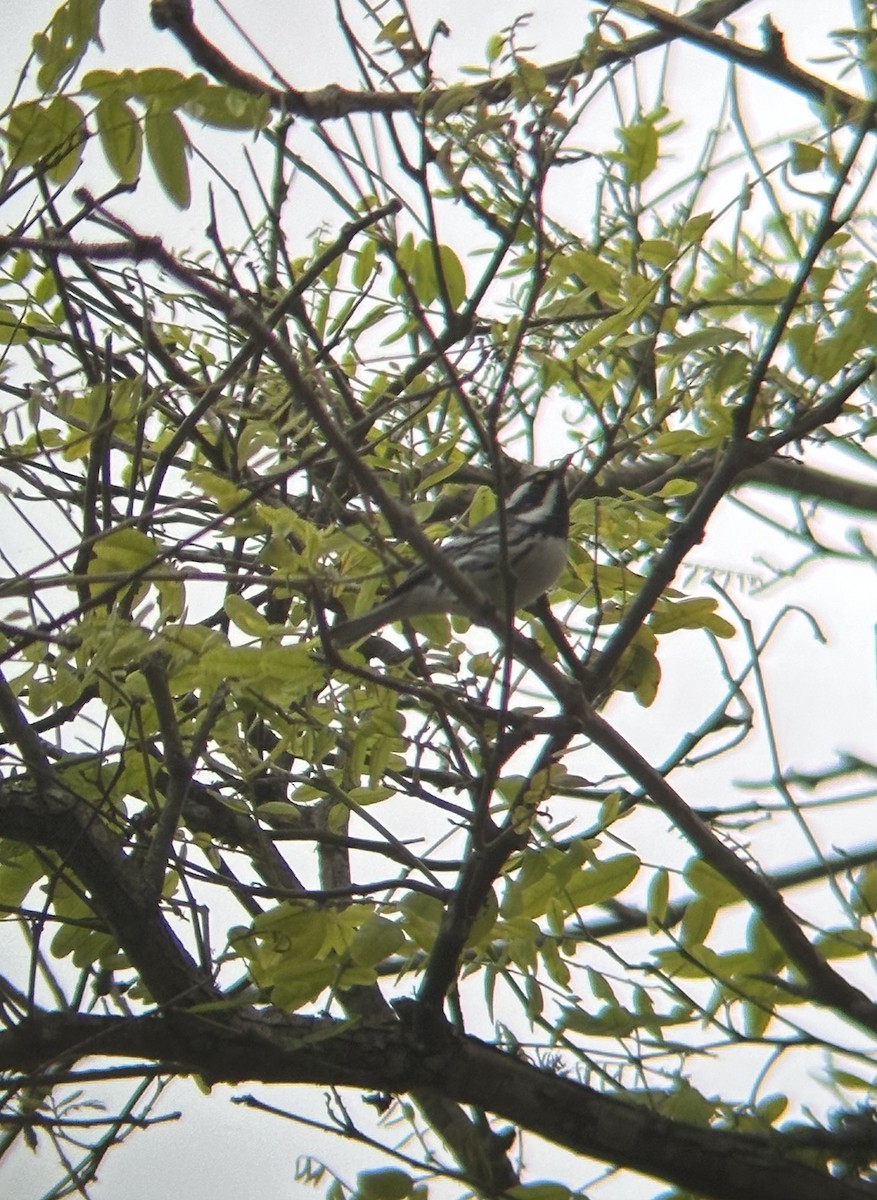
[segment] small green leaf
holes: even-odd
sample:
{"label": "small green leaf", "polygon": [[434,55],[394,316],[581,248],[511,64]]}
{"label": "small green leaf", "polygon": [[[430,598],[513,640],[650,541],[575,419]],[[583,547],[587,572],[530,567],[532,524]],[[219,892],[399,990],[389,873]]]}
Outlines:
{"label": "small green leaf", "polygon": [[241,631],[250,636],[261,637],[268,633],[270,629],[270,624],[267,620],[252,604],[236,594],[232,593],[225,597],[223,604],[224,610],[232,621]]}
{"label": "small green leaf", "polygon": [[35,36],[33,40],[34,55],[41,64],[37,77],[37,85],[42,93],[47,94],[53,91],[62,75],[67,74],[76,66],[92,41],[98,42],[99,16],[102,0],[67,0],[56,11],[46,31]]}
{"label": "small green leaf", "polygon": [[852,886],[851,905],[853,913],[858,916],[871,915],[877,913],[877,864],[869,863],[853,876]]}
{"label": "small green leaf", "polygon": [[170,112],[197,98],[206,91],[208,86],[206,77],[201,73],[188,77],[173,69],[158,67],[145,69],[128,74],[132,95],[143,101],[148,107],[156,111]]}
{"label": "small green leaf", "polygon": [[451,247],[443,244],[438,247],[441,270],[451,307],[455,309],[459,308],[466,299],[467,289],[465,274],[461,261]]}
{"label": "small green leaf", "polygon": [[376,914],[371,914],[355,933],[349,951],[352,961],[360,966],[373,967],[384,961],[397,951],[406,939],[400,925]]}
{"label": "small green leaf", "polygon": [[706,447],[709,443],[709,439],[706,435],[698,433],[692,430],[672,430],[665,433],[659,434],[650,442],[650,449],[655,453],[684,457]]}
{"label": "small green leaf", "polygon": [[688,904],[681,924],[680,943],[686,948],[698,947],[703,945],[711,929],[719,906],[711,900],[701,897]]}
{"label": "small green leaf", "polygon": [[158,109],[148,108],[145,117],[145,132],[147,152],[160,183],[168,196],[180,208],[188,208],[191,198],[188,162],[189,142],[180,120],[175,113]]}
{"label": "small green leaf", "polygon": [[394,1168],[383,1168],[374,1170],[360,1172],[357,1176],[356,1193],[358,1200],[402,1200],[410,1195],[415,1185],[412,1177],[404,1171]]}
{"label": "small green leaf", "polygon": [[566,889],[570,900],[577,908],[602,903],[624,890],[633,880],[639,871],[640,859],[636,854],[622,854],[587,868],[569,882]]}
{"label": "small green leaf", "polygon": [[433,120],[437,122],[442,120],[453,114],[464,110],[470,106],[477,93],[477,89],[471,85],[457,84],[447,88],[439,94],[437,100],[431,105],[430,114]]}
{"label": "small green leaf", "polygon": [[745,339],[746,334],[720,325],[670,339],[659,346],[657,356],[675,361],[686,357],[699,350],[719,348]]}
{"label": "small green leaf", "polygon": [[17,315],[11,310],[5,307],[0,307],[0,345],[19,345],[27,343],[30,339],[30,334],[27,328],[23,323],[21,317]]}
{"label": "small green leaf", "polygon": [[158,553],[158,545],[153,539],[136,529],[121,529],[110,533],[96,542],[90,567],[92,571],[102,572],[112,570],[134,571],[149,565]]}
{"label": "small green leaf", "polygon": [[8,145],[10,166],[14,169],[33,164],[50,155],[57,145],[55,129],[47,116],[47,106],[38,101],[28,101],[15,106],[10,112],[4,131]]}
{"label": "small green leaf", "polygon": [[[33,886],[44,874],[45,868],[31,851],[15,843],[6,842],[4,846],[4,860],[0,865],[0,903],[11,909],[19,907]],[[19,848],[22,852],[16,853]]]}
{"label": "small green leaf", "polygon": [[[718,602],[710,597],[694,597],[676,601],[664,600],[652,615],[649,624],[655,634],[664,634],[681,629],[713,628]],[[735,632],[732,625],[718,617],[719,636],[733,636]]]}
{"label": "small green leaf", "polygon": [[671,241],[667,239],[646,239],[639,245],[639,256],[641,260],[664,269],[671,265],[679,255],[679,248]]}
{"label": "small green leaf", "polygon": [[760,1119],[768,1126],[773,1126],[788,1108],[789,1104],[789,1098],[781,1093],[765,1098],[758,1103],[756,1111]]}
{"label": "small green leaf", "polygon": [[684,868],[683,877],[690,887],[699,895],[706,898],[718,908],[741,902],[742,898],[738,890],[732,885],[709,864],[699,858],[690,858]]}
{"label": "small green leaf", "polygon": [[795,140],[791,144],[790,157],[789,161],[792,174],[803,174],[819,170],[825,158],[824,151],[816,146]]}
{"label": "small green leaf", "polygon": [[873,939],[870,933],[864,929],[839,927],[821,932],[816,939],[816,944],[821,953],[827,958],[840,958],[855,957],[870,952],[873,947]]}
{"label": "small green leaf", "polygon": [[619,156],[628,182],[635,185],[644,182],[653,172],[657,166],[659,138],[657,130],[653,121],[645,120],[623,128],[618,132],[624,149]]}
{"label": "small green leaf", "polygon": [[130,71],[114,72],[102,69],[98,69],[87,72],[84,76],[81,83],[82,90],[91,95],[101,98],[109,94],[118,93],[120,97],[128,97],[134,94],[133,82],[136,75]]}
{"label": "small green leaf", "polygon": [[618,312],[598,322],[576,342],[569,354],[569,358],[576,359],[585,354],[596,346],[601,346],[622,335],[627,334],[633,324],[639,319],[654,300],[659,283],[654,281],[642,280],[629,280],[630,299]]}
{"label": "small green leaf", "polygon": [[201,88],[195,97],[186,102],[184,110],[194,118],[211,127],[228,130],[255,130],[263,128],[269,115],[269,99],[268,95],[258,96],[233,87],[210,85]]}
{"label": "small green leaf", "polygon": [[141,163],[143,138],[139,121],[131,108],[115,94],[109,94],[100,99],[96,108],[96,119],[102,148],[109,165],[122,183],[133,183],[139,176]]}
{"label": "small green leaf", "polygon": [[53,98],[46,111],[46,119],[54,130],[54,146],[49,156],[48,175],[53,182],[60,184],[68,182],[76,172],[81,162],[85,132],[85,117],[80,107],[67,97],[59,95]]}
{"label": "small green leaf", "polygon": [[647,900],[647,909],[649,928],[652,933],[665,922],[669,901],[669,873],[664,869],[659,869],[655,874],[649,885]]}
{"label": "small green leaf", "polygon": [[504,1194],[517,1200],[569,1200],[572,1195],[570,1189],[562,1184],[549,1181],[534,1181],[530,1183],[515,1186],[506,1190]]}
{"label": "small green leaf", "polygon": [[744,1001],[742,1006],[743,1012],[743,1025],[745,1036],[749,1039],[760,1039],[764,1034],[773,1017],[773,1010],[767,1005]]}
{"label": "small green leaf", "polygon": [[485,50],[485,58],[488,63],[493,63],[499,58],[505,46],[506,42],[505,37],[501,34],[494,34],[488,40]]}
{"label": "small green leaf", "polygon": [[697,489],[698,485],[694,480],[680,479],[668,481],[655,495],[660,498],[667,499],[688,495]]}
{"label": "small green leaf", "polygon": [[351,274],[351,279],[355,288],[361,290],[374,273],[377,255],[377,242],[372,238],[367,238],[357,253],[354,262]]}
{"label": "small green leaf", "polygon": [[589,292],[596,291],[604,303],[621,304],[623,297],[624,275],[611,263],[587,250],[579,248],[569,253],[556,255],[552,258],[550,267],[551,277],[558,280],[569,280],[577,289],[578,296],[584,287]]}

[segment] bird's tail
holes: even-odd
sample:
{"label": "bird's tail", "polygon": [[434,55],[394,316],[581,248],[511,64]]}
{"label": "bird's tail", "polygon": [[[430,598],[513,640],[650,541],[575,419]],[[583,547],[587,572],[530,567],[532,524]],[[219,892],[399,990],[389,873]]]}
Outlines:
{"label": "bird's tail", "polygon": [[340,621],[330,628],[332,639],[336,645],[344,646],[352,644],[378,629],[390,619],[384,612],[384,605],[365,613],[360,616]]}

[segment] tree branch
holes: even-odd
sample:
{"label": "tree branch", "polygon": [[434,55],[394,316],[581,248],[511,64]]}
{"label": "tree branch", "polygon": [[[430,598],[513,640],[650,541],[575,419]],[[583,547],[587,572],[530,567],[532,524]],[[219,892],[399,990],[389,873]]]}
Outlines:
{"label": "tree branch", "polygon": [[215,1000],[218,995],[208,977],[199,969],[159,911],[154,893],[134,861],[125,855],[120,839],[113,833],[97,809],[58,786],[38,790],[19,781],[1,781],[0,786],[0,836],[56,852],[84,884],[99,916],[105,921],[140,974],[155,1001],[162,1005],[187,1004]]}
{"label": "tree branch", "polygon": [[647,1105],[604,1094],[575,1080],[555,1075],[471,1037],[456,1036],[446,1027],[424,1043],[407,1020],[357,1025],[317,1017],[203,1016],[180,1011],[136,1020],[65,1013],[40,1015],[0,1035],[0,1070],[32,1073],[46,1062],[76,1056],[140,1057],[160,1062],[166,1070],[194,1072],[211,1082],[240,1083],[247,1081],[343,1086],[398,1094],[425,1087],[458,1104],[476,1105],[570,1151],[632,1169],[718,1200],[855,1200],[874,1200],[874,1187],[857,1179],[835,1177],[780,1154],[774,1138],[689,1125],[662,1116]]}
{"label": "tree branch", "polygon": [[[649,24],[672,40],[685,40],[738,65],[754,71],[818,103],[830,103],[848,119],[865,106],[865,101],[860,97],[846,92],[793,64],[779,47],[782,43],[772,40],[763,50],[750,47],[710,31],[704,22],[693,19],[696,14],[675,15],[643,0],[637,0],[625,9],[631,17]],[[873,111],[869,118],[869,127],[874,125]]]}
{"label": "tree branch", "polygon": [[[357,113],[428,112],[447,96],[450,89],[402,92],[350,91],[333,83],[307,93],[287,85],[279,87],[267,83],[240,68],[202,34],[195,23],[191,0],[152,0],[151,11],[153,22],[158,29],[171,31],[195,64],[221,83],[255,95],[267,97],[271,106],[278,111],[318,122],[345,118]],[[630,61],[641,54],[666,45],[684,33],[674,28],[626,40],[622,45],[604,49],[596,57],[589,51],[546,66],[542,71],[548,84],[562,87],[575,77],[618,63]],[[685,27],[708,29],[744,6],[750,0],[707,0],[686,15]],[[467,106],[478,100],[493,105],[504,103],[515,89],[515,76],[508,75],[476,86],[466,85],[459,104]],[[816,80],[823,98],[829,90],[829,85]],[[848,97],[850,107],[856,102],[854,97]]]}
{"label": "tree branch", "polygon": [[731,849],[720,841],[705,822],[694,812],[656,769],[599,714],[590,712],[584,720],[587,735],[634,779],[705,859],[754,906],[793,965],[807,981],[809,995],[815,1002],[829,1006],[871,1032],[877,1032],[877,1004],[836,972],[808,939],[798,919],[787,906],[771,880],[753,870]]}

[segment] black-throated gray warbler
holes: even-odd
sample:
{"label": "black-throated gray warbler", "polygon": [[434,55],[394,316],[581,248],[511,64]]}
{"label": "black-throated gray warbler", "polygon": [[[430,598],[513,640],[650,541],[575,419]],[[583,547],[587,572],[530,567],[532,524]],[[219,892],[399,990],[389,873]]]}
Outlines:
{"label": "black-throated gray warbler", "polygon": [[[569,505],[564,476],[572,455],[553,467],[531,472],[509,497],[504,507],[505,545],[499,513],[493,513],[462,534],[452,537],[439,548],[476,589],[492,601],[500,612],[504,611],[506,582],[509,578],[513,587],[512,606],[514,610],[530,605],[554,586],[565,565],[568,551]],[[361,616],[340,622],[332,628],[334,640],[347,645],[387,624],[403,618],[440,613],[468,615],[468,609],[428,565],[422,563],[414,567],[385,600]]]}

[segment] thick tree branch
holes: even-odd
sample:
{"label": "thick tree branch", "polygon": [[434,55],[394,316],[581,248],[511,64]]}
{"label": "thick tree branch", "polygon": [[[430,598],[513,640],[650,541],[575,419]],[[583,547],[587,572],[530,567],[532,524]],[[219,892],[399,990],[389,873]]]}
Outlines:
{"label": "thick tree branch", "polygon": [[871,516],[877,512],[877,484],[871,484],[813,468],[789,458],[775,457],[739,473],[734,486],[750,484],[784,492],[802,499],[824,502],[855,513]]}
{"label": "thick tree branch", "polygon": [[44,1014],[0,1035],[0,1067],[6,1074],[37,1071],[46,1062],[85,1056],[139,1057],[158,1061],[167,1070],[194,1072],[211,1082],[238,1083],[252,1081],[343,1086],[398,1094],[428,1088],[451,1102],[479,1106],[575,1153],[627,1167],[717,1200],[843,1200],[874,1200],[874,1187],[858,1180],[836,1178],[780,1154],[773,1138],[684,1124],[659,1115],[647,1105],[603,1094],[575,1080],[555,1075],[471,1037],[454,1036],[446,1026],[435,1027],[429,1041],[420,1040],[413,1021],[352,1025],[323,1018],[293,1017],[270,1019],[251,1014],[233,1018],[176,1012],[136,1020],[68,1014]]}
{"label": "thick tree branch", "polygon": [[156,1002],[163,1005],[202,1003],[217,998],[217,992],[174,934],[160,912],[154,891],[143,877],[137,863],[125,855],[122,844],[97,809],[58,786],[40,790],[16,780],[0,782],[0,836],[55,852],[85,886],[100,918],[104,920],[139,973]]}
{"label": "thick tree branch", "polygon": [[[195,23],[191,0],[151,0],[152,19],[158,29],[171,31],[195,63],[223,84],[267,98],[272,107],[282,112],[319,122],[344,118],[356,113],[428,112],[447,95],[447,88],[425,92],[383,92],[351,91],[334,84],[307,93],[288,85],[281,87],[269,84],[242,70],[202,34]],[[547,84],[564,87],[571,79],[617,63],[630,61],[641,54],[668,44],[682,34],[662,31],[626,40],[621,46],[605,49],[595,57],[588,52],[546,66],[543,71]],[[750,0],[706,0],[687,15],[686,25],[709,29],[744,6]],[[510,75],[476,86],[466,85],[459,104],[467,106],[478,100],[491,105],[501,104],[513,94],[516,78]],[[822,84],[823,95],[829,86]]]}

